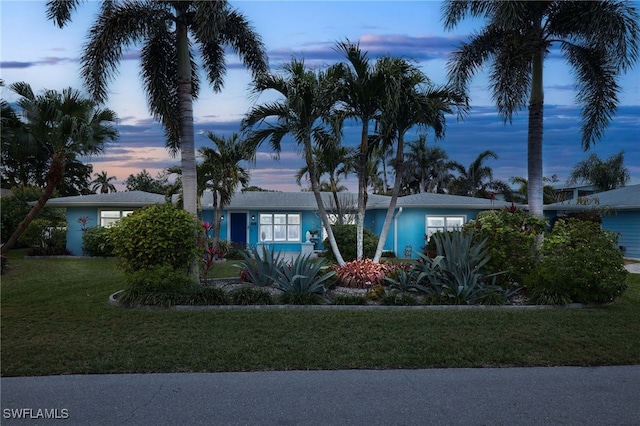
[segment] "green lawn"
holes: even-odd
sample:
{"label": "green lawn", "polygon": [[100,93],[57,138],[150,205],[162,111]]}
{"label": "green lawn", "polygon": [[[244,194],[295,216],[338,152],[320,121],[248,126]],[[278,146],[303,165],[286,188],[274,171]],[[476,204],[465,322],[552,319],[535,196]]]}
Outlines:
{"label": "green lawn", "polygon": [[227,371],[304,369],[403,368],[509,366],[591,365],[640,364],[640,275],[630,275],[630,289],[612,306],[591,309],[435,311],[368,310],[364,311],[236,310],[183,311],[121,309],[108,304],[107,296],[123,287],[123,276],[111,259],[60,259],[24,260],[13,255],[11,259],[12,270],[1,278],[1,371],[3,376],[91,373]]}

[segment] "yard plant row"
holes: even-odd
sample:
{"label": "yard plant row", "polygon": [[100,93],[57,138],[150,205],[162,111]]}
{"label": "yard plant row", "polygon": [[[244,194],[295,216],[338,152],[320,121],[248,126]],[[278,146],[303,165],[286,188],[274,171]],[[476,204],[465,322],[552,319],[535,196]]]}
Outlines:
{"label": "yard plant row", "polygon": [[628,290],[612,304],[596,308],[541,310],[426,311],[402,310],[383,311],[235,310],[186,311],[121,309],[107,303],[109,295],[124,287],[124,273],[116,267],[116,259],[23,259],[20,251],[11,254],[11,271],[1,279],[1,318],[2,376],[151,372],[182,372],[316,369],[365,369],[504,366],[617,365],[640,364],[640,275],[628,275]]}

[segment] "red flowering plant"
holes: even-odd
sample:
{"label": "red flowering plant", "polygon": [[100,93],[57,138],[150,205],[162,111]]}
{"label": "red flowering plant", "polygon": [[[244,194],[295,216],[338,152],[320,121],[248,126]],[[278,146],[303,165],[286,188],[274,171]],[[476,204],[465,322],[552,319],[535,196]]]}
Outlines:
{"label": "red flowering plant", "polygon": [[85,233],[87,232],[89,228],[87,225],[91,220],[92,219],[88,216],[82,216],[77,219],[77,222],[80,223],[81,229],[82,232]]}
{"label": "red flowering plant", "polygon": [[371,259],[365,259],[361,260],[356,260],[346,263],[342,266],[334,265],[333,268],[338,278],[339,285],[346,287],[359,288],[367,288],[383,284],[385,276],[393,269],[390,265],[378,263],[374,263]]}
{"label": "red flowering plant", "polygon": [[226,249],[220,245],[213,246],[211,243],[212,236],[210,235],[213,230],[213,226],[208,222],[202,223],[203,231],[203,237],[201,240],[201,244],[203,248],[203,261],[202,265],[203,273],[205,277],[214,264],[216,260],[224,259],[227,253]]}

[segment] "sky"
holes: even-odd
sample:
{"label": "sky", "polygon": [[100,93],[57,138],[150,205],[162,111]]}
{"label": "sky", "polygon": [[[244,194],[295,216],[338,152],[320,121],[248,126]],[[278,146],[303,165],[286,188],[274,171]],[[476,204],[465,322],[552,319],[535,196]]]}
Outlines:
{"label": "sky", "polygon": [[[465,20],[452,31],[443,30],[439,1],[310,1],[230,1],[231,5],[245,15],[266,46],[271,71],[275,72],[293,57],[304,60],[309,67],[322,68],[344,59],[333,49],[338,41],[358,42],[373,61],[382,54],[414,59],[423,72],[436,84],[446,84],[446,64],[452,51],[483,25],[480,21]],[[555,175],[564,183],[575,164],[594,152],[603,160],[623,150],[633,184],[640,184],[640,64],[620,78],[619,108],[603,138],[588,151],[583,151],[580,142],[580,107],[575,101],[576,94],[570,68],[553,52],[545,62],[544,88],[545,94],[543,161],[545,177]],[[2,1],[0,5],[0,77],[7,86],[18,81],[27,81],[37,92],[46,89],[82,88],[79,70],[79,61],[88,30],[95,18],[99,3],[90,1],[80,5],[69,25],[62,30],[46,19],[45,1]],[[150,115],[142,88],[138,55],[139,45],[124,51],[117,75],[109,84],[109,96],[106,106],[117,113],[120,136],[117,142],[107,147],[104,154],[86,159],[96,173],[103,171],[117,178],[116,188],[123,191],[126,178],[145,169],[154,177],[165,168],[180,163],[166,149],[162,129]],[[432,132],[427,132],[427,141],[444,149],[450,158],[467,166],[484,150],[493,150],[499,157],[485,162],[493,169],[494,178],[506,181],[515,176],[527,177],[527,110],[520,111],[506,126],[498,116],[489,92],[486,73],[482,72],[472,79],[470,90],[471,110],[464,120],[448,116],[445,137],[435,142]],[[241,120],[251,107],[276,99],[273,94],[251,95],[251,75],[240,66],[238,58],[230,54],[223,92],[215,93],[203,83],[200,96],[194,105],[194,120],[197,146],[213,146],[206,136],[208,132],[227,136],[239,131]],[[251,185],[282,191],[300,191],[294,176],[304,164],[295,143],[288,139],[278,161],[265,143],[259,150],[255,166],[250,169]],[[360,123],[345,127],[343,143],[354,146],[358,143]],[[1,89],[4,100],[15,102],[17,96],[5,87]],[[352,191],[358,191],[355,176],[342,182]],[[414,134],[408,136],[407,141],[418,139]]]}

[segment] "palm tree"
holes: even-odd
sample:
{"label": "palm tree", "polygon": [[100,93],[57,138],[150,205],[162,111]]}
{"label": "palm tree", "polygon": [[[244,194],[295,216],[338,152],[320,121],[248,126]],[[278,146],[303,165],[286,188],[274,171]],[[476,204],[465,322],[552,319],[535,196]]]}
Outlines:
{"label": "palm tree", "polygon": [[[281,98],[276,101],[253,107],[244,118],[242,128],[249,132],[249,137],[256,146],[268,139],[271,147],[276,153],[280,153],[282,137],[290,133],[301,147],[315,199],[319,210],[319,215],[328,236],[332,250],[339,264],[345,264],[339,251],[320,192],[319,175],[313,155],[314,141],[316,146],[332,139],[330,134],[339,135],[336,125],[329,131],[325,122],[334,103],[332,98],[327,95],[328,89],[334,85],[331,69],[326,72],[315,72],[306,68],[303,60],[292,59],[290,63],[286,64],[282,67],[282,75],[274,74],[265,74],[257,78],[254,84],[254,93],[260,93],[271,90],[278,92]],[[268,120],[275,120],[274,124]]]}
{"label": "palm tree", "polygon": [[[107,85],[115,73],[122,57],[122,48],[141,44],[141,73],[150,111],[164,126],[168,147],[173,154],[180,150],[183,187],[184,208],[195,215],[197,210],[196,167],[192,102],[199,94],[198,62],[203,66],[207,80],[216,93],[222,90],[226,69],[225,48],[241,56],[244,64],[255,76],[267,70],[266,53],[260,37],[253,30],[243,15],[231,8],[227,1],[179,1],[123,0],[119,1],[104,1],[99,14],[89,33],[86,49],[81,58],[82,75],[89,92],[98,102],[107,100]],[[50,0],[47,4],[49,18],[61,28],[71,20],[71,14],[81,0]],[[197,50],[201,59],[196,63],[195,56]]]}
{"label": "palm tree", "polygon": [[578,163],[574,166],[566,184],[574,184],[579,181],[583,181],[595,187],[599,191],[606,191],[626,186],[630,179],[629,169],[624,166],[624,152],[620,152],[603,161],[596,154],[592,154],[586,159]]}
{"label": "palm tree", "polygon": [[378,62],[380,66],[381,73],[386,76],[386,85],[392,89],[383,99],[378,120],[378,126],[381,136],[381,140],[389,143],[395,141],[395,157],[394,167],[396,174],[389,204],[381,232],[376,252],[372,261],[379,262],[391,224],[401,186],[404,173],[404,137],[409,130],[416,126],[420,128],[430,127],[434,129],[436,138],[443,138],[445,129],[445,114],[453,112],[454,108],[458,110],[459,117],[464,114],[468,105],[467,98],[449,87],[435,87],[428,78],[413,65],[405,59],[393,58],[381,58]]}
{"label": "palm tree", "polygon": [[105,194],[111,192],[117,192],[117,190],[111,182],[112,180],[116,180],[117,178],[113,176],[108,176],[108,173],[105,171],[101,171],[103,172],[93,174],[96,178],[91,182],[92,184],[91,190],[95,193],[99,192]]}
{"label": "palm tree", "polygon": [[442,9],[446,29],[452,29],[467,16],[486,19],[486,26],[457,50],[449,64],[449,75],[455,85],[466,91],[472,76],[487,62],[491,64],[490,87],[500,115],[505,123],[511,121],[513,113],[529,105],[528,156],[528,198],[531,214],[543,218],[543,168],[542,163],[543,107],[543,63],[556,45],[576,76],[577,100],[582,106],[582,145],[585,150],[601,138],[617,107],[619,87],[616,76],[628,69],[637,61],[640,17],[632,3],[621,1],[551,1],[447,0]]}
{"label": "palm tree", "polygon": [[489,158],[497,159],[498,157],[496,153],[490,150],[486,150],[479,154],[477,158],[466,169],[460,165],[456,166],[459,176],[452,181],[448,188],[449,194],[483,198],[492,198],[492,193],[504,191],[507,185],[501,181],[493,179],[493,171],[491,167],[484,165],[485,161]]}
{"label": "palm tree", "polygon": [[[321,181],[321,192],[331,192],[333,197],[333,206],[336,216],[336,223],[341,224],[345,223],[346,214],[345,207],[338,196],[338,192],[342,192],[348,190],[345,186],[339,184],[340,176],[348,177],[346,176],[355,169],[355,162],[354,149],[341,146],[337,138],[328,135],[328,140],[322,144],[322,148],[318,147],[313,148],[313,156],[319,180],[325,174],[329,174],[329,181],[324,188]],[[303,166],[296,175],[296,183],[300,186],[303,177],[308,175],[308,166]]]}
{"label": "palm tree", "polygon": [[346,40],[337,44],[336,51],[346,57],[346,62],[337,64],[332,67],[334,71],[340,78],[340,84],[335,87],[339,90],[338,97],[344,108],[345,117],[359,120],[361,124],[361,133],[357,165],[358,185],[357,244],[357,259],[362,259],[363,253],[363,236],[364,218],[367,201],[367,164],[370,152],[369,145],[369,132],[370,124],[377,118],[385,98],[389,97],[394,90],[393,81],[389,79],[388,69],[383,69],[381,60],[374,64],[370,61],[366,53],[361,50],[358,44],[354,44]]}
{"label": "palm tree", "polygon": [[428,146],[426,142],[426,135],[420,134],[418,140],[406,143],[409,149],[406,156],[405,174],[406,180],[405,185],[410,188],[415,188],[415,193],[430,192],[444,193],[444,189],[453,179],[454,175],[450,172],[459,167],[459,163],[449,160],[448,154],[440,146]]}
{"label": "palm tree", "polygon": [[213,237],[212,241],[213,247],[217,246],[219,239],[222,213],[224,209],[230,202],[239,185],[247,187],[250,179],[249,172],[239,164],[244,161],[255,161],[255,146],[235,133],[228,137],[220,137],[209,131],[208,137],[214,144],[216,148],[204,147],[199,148],[199,154],[203,160],[201,164],[202,170],[202,180],[206,188],[212,191],[213,205]]}
{"label": "palm tree", "polygon": [[[518,185],[517,190],[509,192],[508,196],[505,196],[505,200],[520,203],[527,204],[528,200],[527,198],[528,194],[528,180],[523,177],[513,177],[509,179],[510,184]],[[550,204],[559,201],[557,192],[550,184],[544,184],[544,191],[543,200],[544,204]],[[558,182],[555,175],[550,178],[548,177],[543,177],[543,182],[547,183],[552,182]]]}
{"label": "palm tree", "polygon": [[31,138],[24,140],[50,153],[50,159],[46,186],[42,194],[33,207],[8,240],[2,247],[1,252],[4,255],[11,249],[20,236],[41,210],[65,176],[65,165],[67,158],[96,154],[102,152],[106,144],[119,136],[115,126],[116,114],[108,109],[98,108],[95,102],[82,96],[79,91],[69,88],[60,92],[49,90],[37,96],[29,84],[22,82],[11,84],[10,89],[20,96],[18,104],[21,109],[25,128]]}

